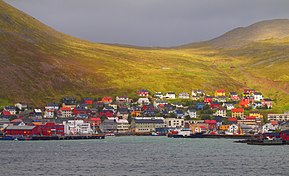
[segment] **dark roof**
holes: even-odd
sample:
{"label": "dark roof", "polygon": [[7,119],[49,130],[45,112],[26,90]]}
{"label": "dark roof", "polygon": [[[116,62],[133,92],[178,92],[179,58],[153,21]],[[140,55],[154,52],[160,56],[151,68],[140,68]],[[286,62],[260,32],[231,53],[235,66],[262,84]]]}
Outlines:
{"label": "dark roof", "polygon": [[161,119],[155,119],[151,118],[153,119],[132,119],[136,122],[134,123],[163,123],[165,122]]}
{"label": "dark roof", "polygon": [[59,106],[59,104],[57,103],[47,103],[46,106]]}

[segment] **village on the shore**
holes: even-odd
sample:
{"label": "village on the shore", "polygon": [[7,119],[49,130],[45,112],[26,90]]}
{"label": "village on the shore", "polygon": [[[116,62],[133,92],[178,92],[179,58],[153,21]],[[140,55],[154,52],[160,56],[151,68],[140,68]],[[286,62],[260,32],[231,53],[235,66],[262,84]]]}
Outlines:
{"label": "village on the shore", "polygon": [[77,100],[73,97],[67,97],[63,98],[61,103],[47,103],[45,107],[33,109],[22,103],[17,103],[13,106],[4,106],[1,112],[0,125],[1,135],[20,136],[54,136],[77,135],[91,135],[103,133],[107,135],[165,135],[171,130],[189,129],[192,134],[197,133],[237,135],[275,132],[289,129],[289,112],[284,112],[284,114],[271,114],[266,112],[273,107],[273,101],[269,98],[263,97],[262,93],[252,89],[245,89],[241,92],[227,92],[221,89],[215,91],[213,96],[202,90],[194,90],[190,93],[184,92],[177,94],[174,92],[169,92],[165,93],[157,92],[152,93],[147,90],[137,90],[135,98],[120,96],[113,97],[107,96],[98,99],[88,98]]}

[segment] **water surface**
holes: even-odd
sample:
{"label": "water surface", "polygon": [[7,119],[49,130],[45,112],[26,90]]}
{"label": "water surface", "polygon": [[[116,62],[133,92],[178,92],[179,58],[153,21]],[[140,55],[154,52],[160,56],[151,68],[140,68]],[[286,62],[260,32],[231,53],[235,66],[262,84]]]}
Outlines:
{"label": "water surface", "polygon": [[233,143],[233,140],[225,139],[177,139],[162,137],[108,137],[102,140],[56,141],[0,141],[0,175],[4,176],[9,175],[115,175],[285,175],[289,175],[289,146],[252,146],[244,144]]}

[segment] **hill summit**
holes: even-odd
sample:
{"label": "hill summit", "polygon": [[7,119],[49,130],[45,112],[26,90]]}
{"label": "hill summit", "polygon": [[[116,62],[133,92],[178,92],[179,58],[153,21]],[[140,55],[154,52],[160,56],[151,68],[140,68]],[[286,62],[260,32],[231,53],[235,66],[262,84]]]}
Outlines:
{"label": "hill summit", "polygon": [[247,27],[240,27],[230,31],[221,36],[211,40],[206,43],[210,43],[209,44],[219,48],[236,48],[241,47],[253,42],[256,42],[269,39],[280,39],[289,36],[289,19],[276,19],[274,20],[268,20],[255,23]]}

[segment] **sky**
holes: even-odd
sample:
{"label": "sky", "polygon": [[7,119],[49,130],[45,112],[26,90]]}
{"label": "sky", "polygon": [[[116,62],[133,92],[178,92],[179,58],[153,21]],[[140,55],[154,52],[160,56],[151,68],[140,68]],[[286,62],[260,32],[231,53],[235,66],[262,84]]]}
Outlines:
{"label": "sky", "polygon": [[221,35],[237,27],[244,27],[259,21],[273,19],[289,19],[289,0],[5,0],[6,2],[23,11],[51,27],[57,30],[67,34],[94,42],[107,43],[114,43],[144,46],[173,46],[212,39]]}

